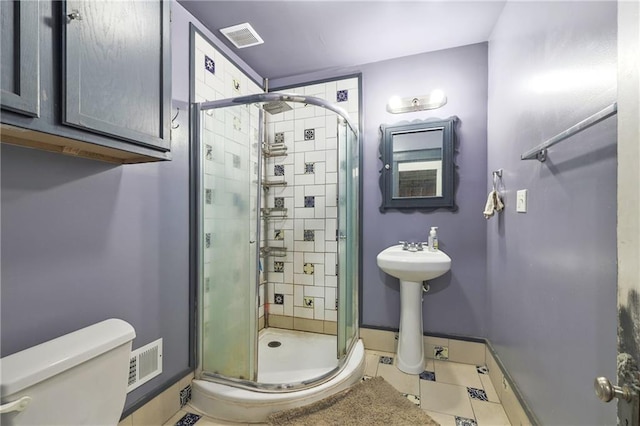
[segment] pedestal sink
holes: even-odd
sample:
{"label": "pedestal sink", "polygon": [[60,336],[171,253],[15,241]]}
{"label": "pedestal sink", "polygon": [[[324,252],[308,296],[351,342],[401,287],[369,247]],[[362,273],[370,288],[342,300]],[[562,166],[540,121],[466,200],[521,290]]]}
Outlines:
{"label": "pedestal sink", "polygon": [[403,250],[403,245],[396,245],[388,248],[379,253],[377,257],[377,265],[386,273],[400,280],[401,306],[401,313],[397,354],[397,366],[401,371],[411,374],[421,374],[424,370],[424,353],[422,307],[423,281],[433,279],[444,274],[451,268],[451,258],[442,251],[414,250]]}

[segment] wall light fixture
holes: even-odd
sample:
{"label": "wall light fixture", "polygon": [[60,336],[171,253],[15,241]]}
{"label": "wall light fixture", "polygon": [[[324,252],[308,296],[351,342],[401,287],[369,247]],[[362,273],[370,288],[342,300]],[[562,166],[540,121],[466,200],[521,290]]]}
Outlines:
{"label": "wall light fixture", "polygon": [[442,90],[437,89],[426,95],[415,97],[409,97],[401,98],[398,96],[394,96],[389,99],[386,107],[387,111],[394,114],[419,111],[423,110],[436,109],[441,107],[447,103],[447,98]]}

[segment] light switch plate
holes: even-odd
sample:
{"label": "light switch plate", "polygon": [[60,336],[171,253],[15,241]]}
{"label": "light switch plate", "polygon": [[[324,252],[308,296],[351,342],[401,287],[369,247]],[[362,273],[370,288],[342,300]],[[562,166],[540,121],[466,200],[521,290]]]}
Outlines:
{"label": "light switch plate", "polygon": [[517,212],[526,213],[527,211],[527,190],[525,189],[523,190],[518,190],[517,192],[516,209]]}

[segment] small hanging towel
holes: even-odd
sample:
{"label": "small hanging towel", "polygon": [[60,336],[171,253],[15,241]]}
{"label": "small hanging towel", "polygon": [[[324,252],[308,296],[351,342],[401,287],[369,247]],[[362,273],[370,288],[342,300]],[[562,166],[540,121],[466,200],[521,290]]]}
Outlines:
{"label": "small hanging towel", "polygon": [[485,209],[483,213],[486,219],[488,219],[493,216],[495,212],[499,212],[503,210],[504,206],[503,202],[502,202],[500,194],[494,189],[489,193],[486,205],[485,204]]}

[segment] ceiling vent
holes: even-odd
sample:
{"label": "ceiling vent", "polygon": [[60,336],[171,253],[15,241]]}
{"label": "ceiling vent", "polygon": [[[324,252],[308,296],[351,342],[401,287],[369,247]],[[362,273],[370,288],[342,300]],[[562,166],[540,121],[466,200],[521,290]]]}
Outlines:
{"label": "ceiling vent", "polygon": [[241,24],[221,29],[220,32],[235,45],[236,48],[244,48],[265,43],[249,23]]}

